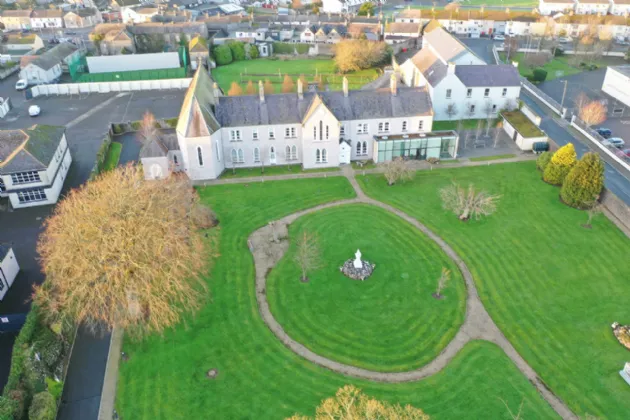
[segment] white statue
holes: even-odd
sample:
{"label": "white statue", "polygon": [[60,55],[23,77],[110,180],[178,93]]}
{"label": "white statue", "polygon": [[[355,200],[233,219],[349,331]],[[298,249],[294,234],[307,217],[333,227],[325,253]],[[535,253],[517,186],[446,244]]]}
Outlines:
{"label": "white statue", "polygon": [[355,269],[360,269],[363,267],[363,264],[361,260],[361,255],[362,255],[359,249],[357,249],[357,251],[355,254],[355,259],[353,263]]}

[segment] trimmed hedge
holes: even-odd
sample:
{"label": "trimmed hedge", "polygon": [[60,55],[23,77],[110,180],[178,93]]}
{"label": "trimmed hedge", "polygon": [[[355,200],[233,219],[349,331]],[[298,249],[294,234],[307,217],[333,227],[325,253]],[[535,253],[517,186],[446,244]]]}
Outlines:
{"label": "trimmed hedge", "polygon": [[101,145],[97,153],[96,160],[95,164],[92,170],[88,180],[92,180],[101,173],[104,164],[106,159],[109,148],[111,144],[112,140],[109,133],[103,140]]}
{"label": "trimmed hedge", "polygon": [[232,51],[228,45],[222,44],[224,45],[218,45],[214,47],[212,51],[215,61],[217,65],[225,65],[230,64],[233,60]]}
{"label": "trimmed hedge", "polygon": [[295,50],[299,54],[307,54],[309,50],[310,46],[309,44],[299,43],[291,43],[277,42],[273,42],[272,47],[273,45],[273,54],[294,54]]}

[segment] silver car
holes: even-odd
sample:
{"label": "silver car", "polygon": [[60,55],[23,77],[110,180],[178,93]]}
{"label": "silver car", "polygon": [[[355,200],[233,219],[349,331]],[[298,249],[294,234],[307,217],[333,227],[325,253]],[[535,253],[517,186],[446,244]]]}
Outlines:
{"label": "silver car", "polygon": [[623,148],[625,145],[625,141],[622,139],[618,137],[612,137],[610,138],[602,141],[602,144],[608,147],[613,146],[619,149]]}

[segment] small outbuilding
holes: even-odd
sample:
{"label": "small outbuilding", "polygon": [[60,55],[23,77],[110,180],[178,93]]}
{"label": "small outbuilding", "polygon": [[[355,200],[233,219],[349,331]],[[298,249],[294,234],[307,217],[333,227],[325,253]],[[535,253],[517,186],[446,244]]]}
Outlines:
{"label": "small outbuilding", "polygon": [[12,248],[8,246],[0,244],[0,301],[2,300],[13,283],[19,271],[19,266]]}

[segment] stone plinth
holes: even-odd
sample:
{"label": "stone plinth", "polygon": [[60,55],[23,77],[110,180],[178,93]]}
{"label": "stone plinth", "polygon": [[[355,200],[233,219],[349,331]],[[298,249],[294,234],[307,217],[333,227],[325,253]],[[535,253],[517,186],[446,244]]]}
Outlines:
{"label": "stone plinth", "polygon": [[361,260],[361,267],[355,267],[359,264],[355,264],[356,259],[349,259],[340,267],[340,271],[345,275],[351,279],[364,281],[366,279],[372,274],[375,268],[375,264],[372,264],[367,261]]}

